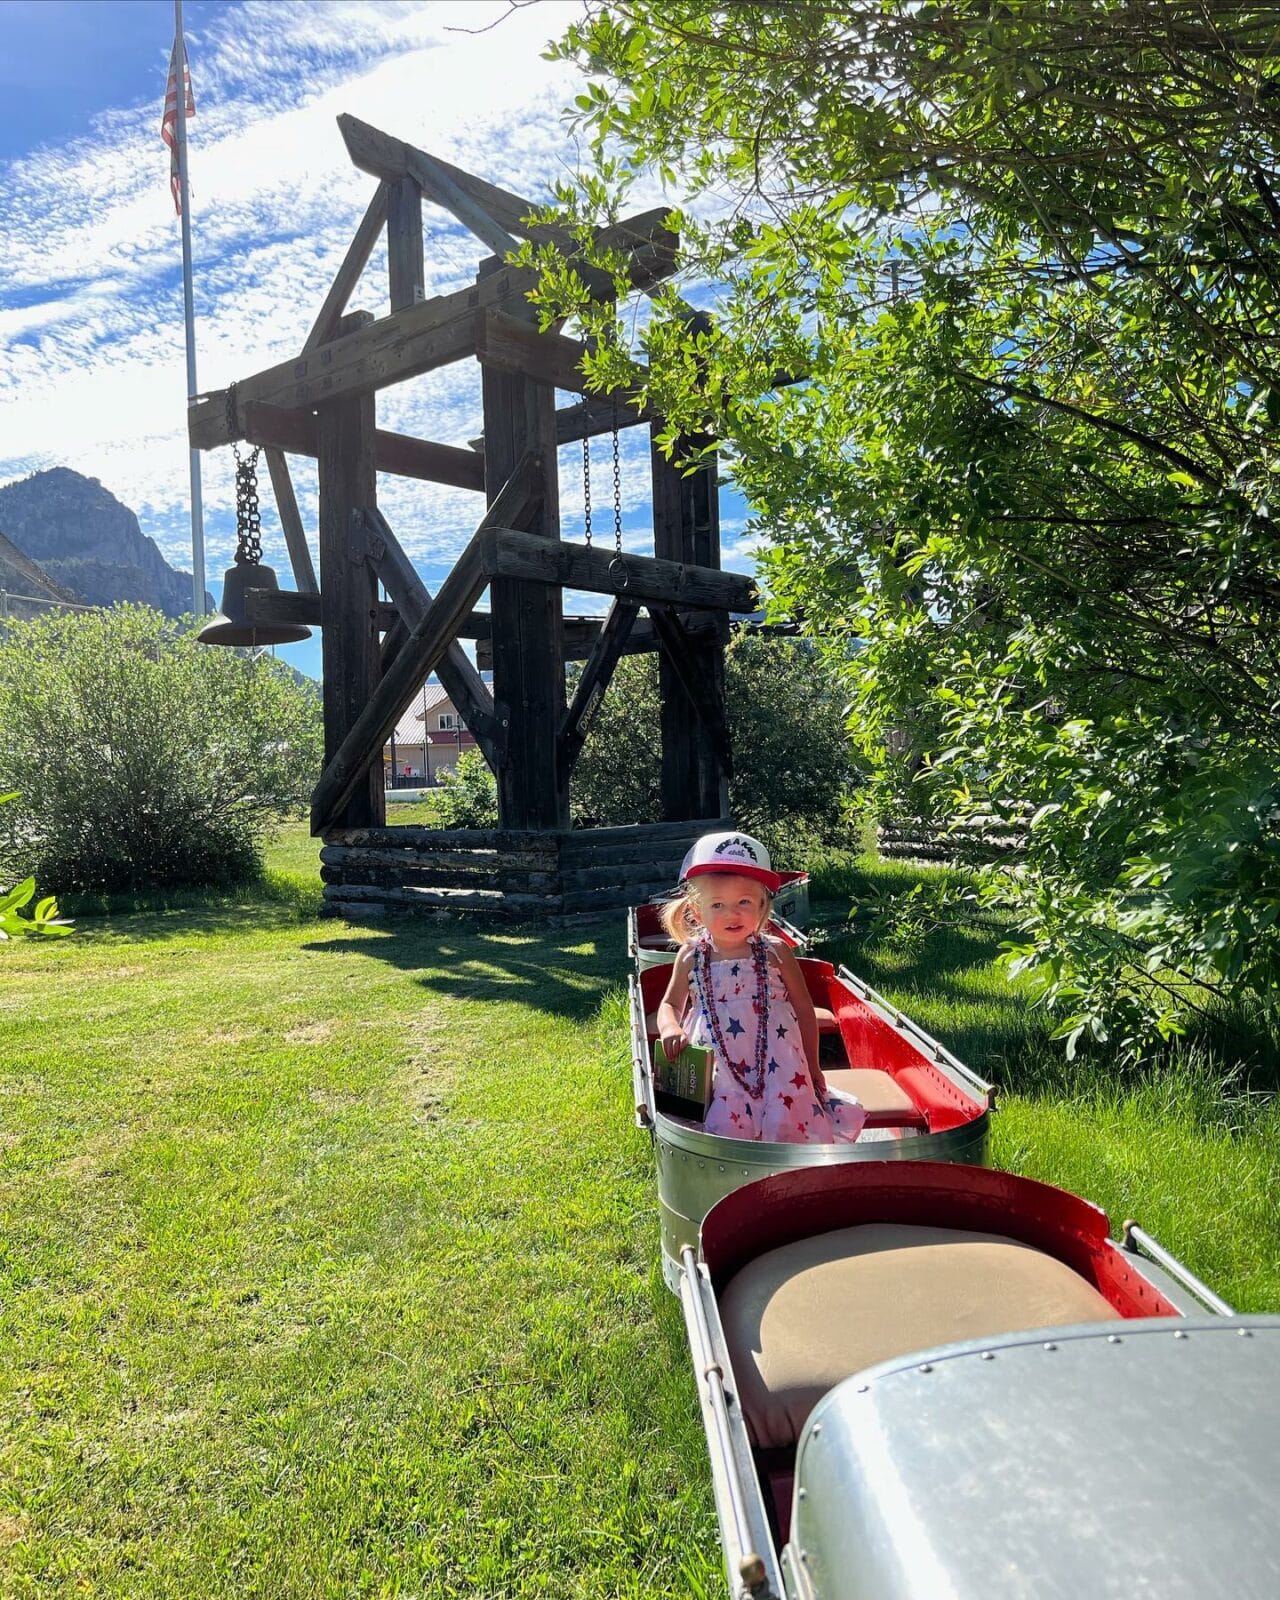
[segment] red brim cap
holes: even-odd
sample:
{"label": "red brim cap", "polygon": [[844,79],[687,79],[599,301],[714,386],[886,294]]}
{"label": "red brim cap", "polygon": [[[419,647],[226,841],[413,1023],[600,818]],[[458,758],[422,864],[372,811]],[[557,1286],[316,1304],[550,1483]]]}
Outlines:
{"label": "red brim cap", "polygon": [[723,861],[692,866],[685,872],[683,882],[701,875],[716,874],[728,876],[745,877],[759,882],[774,896],[781,887],[780,875],[768,869],[750,864],[733,861]]}

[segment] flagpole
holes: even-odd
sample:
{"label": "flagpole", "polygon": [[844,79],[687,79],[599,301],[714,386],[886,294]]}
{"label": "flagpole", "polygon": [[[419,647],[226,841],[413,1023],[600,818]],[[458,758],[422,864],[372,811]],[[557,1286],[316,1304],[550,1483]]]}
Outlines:
{"label": "flagpole", "polygon": [[[187,71],[181,0],[175,0],[175,30],[179,56],[176,132],[180,190],[187,389],[189,402],[198,391],[196,365],[187,148]],[[197,617],[205,616],[205,577],[200,452],[192,447],[189,451],[194,612]]]}

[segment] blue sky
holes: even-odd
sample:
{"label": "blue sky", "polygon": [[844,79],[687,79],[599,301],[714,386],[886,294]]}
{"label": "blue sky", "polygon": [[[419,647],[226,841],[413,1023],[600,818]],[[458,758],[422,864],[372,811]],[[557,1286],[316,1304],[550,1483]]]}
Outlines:
{"label": "blue sky", "polygon": [[[199,385],[212,390],[287,358],[299,350],[374,184],[351,167],[333,119],[345,110],[535,200],[577,167],[580,151],[561,110],[581,88],[570,68],[540,59],[545,42],[581,9],[575,0],[551,0],[511,11],[503,0],[186,0],[184,15],[197,112],[190,129]],[[0,483],[58,464],[95,476],[132,509],[172,564],[190,570],[180,246],[159,126],[174,22],[169,0],[0,0]],[[478,495],[384,477],[379,502],[430,588],[436,589],[482,513]],[[379,396],[379,425],[459,445],[481,431],[478,367],[468,361]],[[203,455],[207,585],[216,595],[234,546],[231,451]],[[425,219],[428,295],[469,283],[483,248],[443,213],[428,209]],[[630,548],[651,548],[646,434],[624,433],[624,508]],[[387,309],[385,254],[377,253],[350,302],[381,316]],[[567,537],[581,516],[579,450],[562,455],[562,516]],[[740,502],[725,497],[725,565],[750,570]],[[286,587],[293,583],[264,471],[264,548]],[[292,462],[303,518],[315,539],[315,478],[310,462]],[[280,653],[318,675],[318,639]],[[600,610],[600,597],[567,596],[569,610]],[[638,192],[635,208],[662,202],[661,194]]]}

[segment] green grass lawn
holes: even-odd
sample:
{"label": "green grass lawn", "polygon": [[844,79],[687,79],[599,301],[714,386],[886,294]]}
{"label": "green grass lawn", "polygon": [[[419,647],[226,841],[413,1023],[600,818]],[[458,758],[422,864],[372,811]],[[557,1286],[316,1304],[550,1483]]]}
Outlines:
{"label": "green grass lawn", "polygon": [[[298,824],[275,844],[264,890],[84,922],[74,939],[0,949],[0,1500],[0,1595],[233,1596],[718,1596],[722,1582],[704,1451],[678,1310],[657,1271],[656,1201],[648,1146],[631,1128],[620,916],[571,932],[481,933],[458,923],[355,928],[319,919],[315,847]],[[1165,1080],[1112,1081],[1098,1062],[1068,1073],[1024,1004],[989,973],[997,929],[939,935],[912,958],[853,934],[835,950],[1006,1087],[993,1150],[998,1162],[1067,1184],[1148,1225],[1242,1306],[1280,1309],[1280,1241],[1272,1208],[1280,1140],[1270,1095],[1216,1097],[1218,1066],[1191,1051]],[[818,882],[842,906],[868,869],[853,866]]]}

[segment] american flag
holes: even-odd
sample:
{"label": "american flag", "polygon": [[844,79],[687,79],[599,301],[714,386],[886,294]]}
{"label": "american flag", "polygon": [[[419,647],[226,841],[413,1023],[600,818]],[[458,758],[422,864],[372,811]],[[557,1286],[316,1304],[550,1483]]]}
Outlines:
{"label": "american flag", "polygon": [[181,58],[182,74],[186,97],[185,112],[187,119],[195,115],[195,107],[184,41],[181,37],[175,37],[171,59],[161,131],[161,137],[170,150],[171,187],[176,213],[181,216],[182,206],[177,133],[178,107],[178,71]]}

